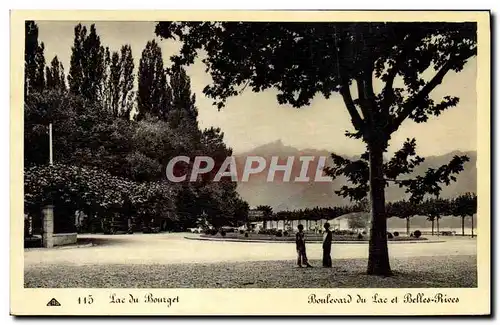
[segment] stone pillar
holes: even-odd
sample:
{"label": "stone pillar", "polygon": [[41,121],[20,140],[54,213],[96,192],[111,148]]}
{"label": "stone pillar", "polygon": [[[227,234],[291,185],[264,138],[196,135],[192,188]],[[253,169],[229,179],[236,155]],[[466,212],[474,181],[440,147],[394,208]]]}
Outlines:
{"label": "stone pillar", "polygon": [[54,233],[54,206],[50,205],[48,205],[43,207],[42,211],[43,219],[43,224],[42,243],[43,247],[50,248],[54,247],[53,231]]}

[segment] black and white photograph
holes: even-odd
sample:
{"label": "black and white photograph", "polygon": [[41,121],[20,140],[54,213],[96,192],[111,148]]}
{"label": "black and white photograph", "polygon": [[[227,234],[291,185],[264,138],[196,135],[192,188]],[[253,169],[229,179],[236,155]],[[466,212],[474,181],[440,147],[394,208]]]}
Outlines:
{"label": "black and white photograph", "polygon": [[[22,16],[18,53],[24,57],[24,69],[18,61],[20,101],[10,109],[18,112],[19,136],[19,158],[11,153],[11,163],[19,168],[19,210],[10,218],[23,226],[11,231],[23,248],[10,252],[19,258],[22,293],[56,289],[97,290],[103,298],[90,294],[42,300],[43,313],[58,313],[57,308],[102,305],[163,305],[166,313],[183,304],[183,292],[169,289],[281,289],[305,289],[296,302],[306,307],[337,308],[338,313],[347,305],[397,303],[407,308],[452,308],[457,314],[468,297],[447,289],[478,289],[484,273],[488,276],[481,288],[489,295],[490,204],[489,179],[489,132],[490,95],[482,96],[481,87],[490,88],[481,61],[489,61],[489,12],[443,14],[443,19],[396,18],[381,19],[383,11],[373,21],[356,18],[330,19],[244,19],[242,11],[232,19],[174,19],[166,13],[151,20],[103,19],[78,19],[78,12],[61,20]],[[385,289],[405,289],[398,294],[385,294]],[[374,289],[366,294],[359,289]]]}

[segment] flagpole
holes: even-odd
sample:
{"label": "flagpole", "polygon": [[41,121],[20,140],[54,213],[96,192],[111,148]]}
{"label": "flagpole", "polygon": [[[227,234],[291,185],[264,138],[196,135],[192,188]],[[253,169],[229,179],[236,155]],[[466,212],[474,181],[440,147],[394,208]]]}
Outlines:
{"label": "flagpole", "polygon": [[52,139],[52,123],[49,123],[49,164],[52,165],[53,163],[53,156]]}

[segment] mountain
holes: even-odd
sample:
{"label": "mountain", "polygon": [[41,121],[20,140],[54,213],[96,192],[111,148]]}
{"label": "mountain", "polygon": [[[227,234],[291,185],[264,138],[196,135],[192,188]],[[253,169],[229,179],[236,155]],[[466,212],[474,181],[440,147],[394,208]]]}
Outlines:
{"label": "mountain", "polygon": [[[349,205],[350,201],[337,195],[333,192],[339,189],[344,185],[349,185],[344,177],[338,178],[332,182],[294,182],[293,180],[301,174],[301,162],[298,157],[309,156],[315,157],[308,169],[307,175],[313,180],[319,157],[327,157],[326,165],[331,166],[330,152],[325,150],[305,149],[298,149],[284,144],[279,140],[255,148],[250,151],[235,155],[238,171],[242,171],[247,157],[252,156],[261,156],[267,161],[266,168],[261,172],[250,176],[247,182],[239,181],[237,191],[252,207],[259,205],[270,205],[274,211],[301,209],[305,208]],[[476,180],[477,176],[476,165],[477,155],[475,151],[464,152],[454,151],[443,155],[425,157],[425,161],[415,169],[414,175],[422,174],[429,168],[436,168],[449,162],[454,155],[467,155],[471,161],[464,163],[464,170],[457,177],[457,181],[452,183],[448,186],[443,185],[441,196],[445,198],[450,198],[466,192],[476,192]],[[284,172],[276,171],[274,181],[268,182],[267,177],[272,156],[278,156],[279,164],[285,164],[288,157],[293,157],[294,161],[289,182],[283,181]],[[396,186],[386,187],[386,201],[396,201],[406,198],[404,191]],[[358,159],[359,157],[343,155],[348,159]]]}

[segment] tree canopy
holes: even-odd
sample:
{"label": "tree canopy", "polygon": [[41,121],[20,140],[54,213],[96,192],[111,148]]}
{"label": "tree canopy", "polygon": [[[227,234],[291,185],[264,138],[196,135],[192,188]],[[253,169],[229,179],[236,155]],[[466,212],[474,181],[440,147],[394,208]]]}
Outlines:
{"label": "tree canopy", "polygon": [[[443,81],[446,74],[451,71],[460,72],[470,57],[477,55],[476,23],[418,22],[401,23],[373,22],[159,22],[156,27],[156,34],[167,39],[174,39],[181,42],[180,52],[170,58],[175,66],[191,65],[203,54],[201,59],[212,79],[211,83],[204,88],[204,92],[220,110],[224,106],[228,98],[239,94],[247,87],[256,93],[272,88],[277,90],[277,103],[300,107],[307,106],[315,96],[321,94],[327,99],[334,93],[340,94],[351,117],[353,129],[345,132],[347,136],[362,139],[368,148],[362,160],[355,163],[334,158],[340,165],[331,174],[342,173],[355,182],[355,189],[343,188],[340,194],[361,199],[370,193],[372,224],[369,251],[368,274],[391,275],[387,247],[385,201],[386,176],[405,174],[418,163],[420,159],[404,160],[412,157],[412,142],[408,142],[392,164],[384,164],[383,155],[393,134],[407,118],[419,123],[427,121],[430,116],[437,116],[443,111],[458,104],[458,97],[448,95],[435,102],[430,93]],[[439,193],[439,182],[449,182],[453,174],[460,171],[465,158],[456,156],[448,165],[411,180],[401,183],[418,201],[426,192]],[[357,89],[357,98],[351,93]]]}
{"label": "tree canopy", "polygon": [[[65,209],[67,219],[78,209],[92,215],[105,217],[117,211],[124,215],[132,213],[125,208],[133,208],[133,214],[145,220],[153,218],[167,218],[176,229],[194,226],[199,215],[206,211],[210,223],[216,226],[245,220],[249,205],[236,193],[236,184],[224,180],[216,185],[203,179],[198,182],[182,184],[172,184],[165,179],[164,171],[171,158],[180,155],[193,157],[199,154],[212,157],[220,164],[233,151],[224,143],[224,134],[217,128],[199,129],[195,97],[191,90],[190,80],[184,69],[168,70],[164,68],[157,43],[149,42],[143,52],[138,75],[134,74],[134,61],[130,45],[126,44],[117,51],[111,51],[102,43],[95,25],[86,26],[81,24],[75,25],[71,61],[66,83],[64,69],[58,58],[54,57],[49,67],[45,67],[43,44],[38,42],[38,30],[36,22],[26,22],[25,75],[26,94],[24,105],[24,152],[26,213],[37,214],[43,204],[54,202],[58,210]],[[48,166],[48,126],[51,122],[53,131],[54,166]],[[159,94],[168,94],[163,100],[160,108],[157,102]],[[132,113],[136,104],[140,114],[134,119]],[[136,77],[138,82],[138,97],[133,89]]]}

